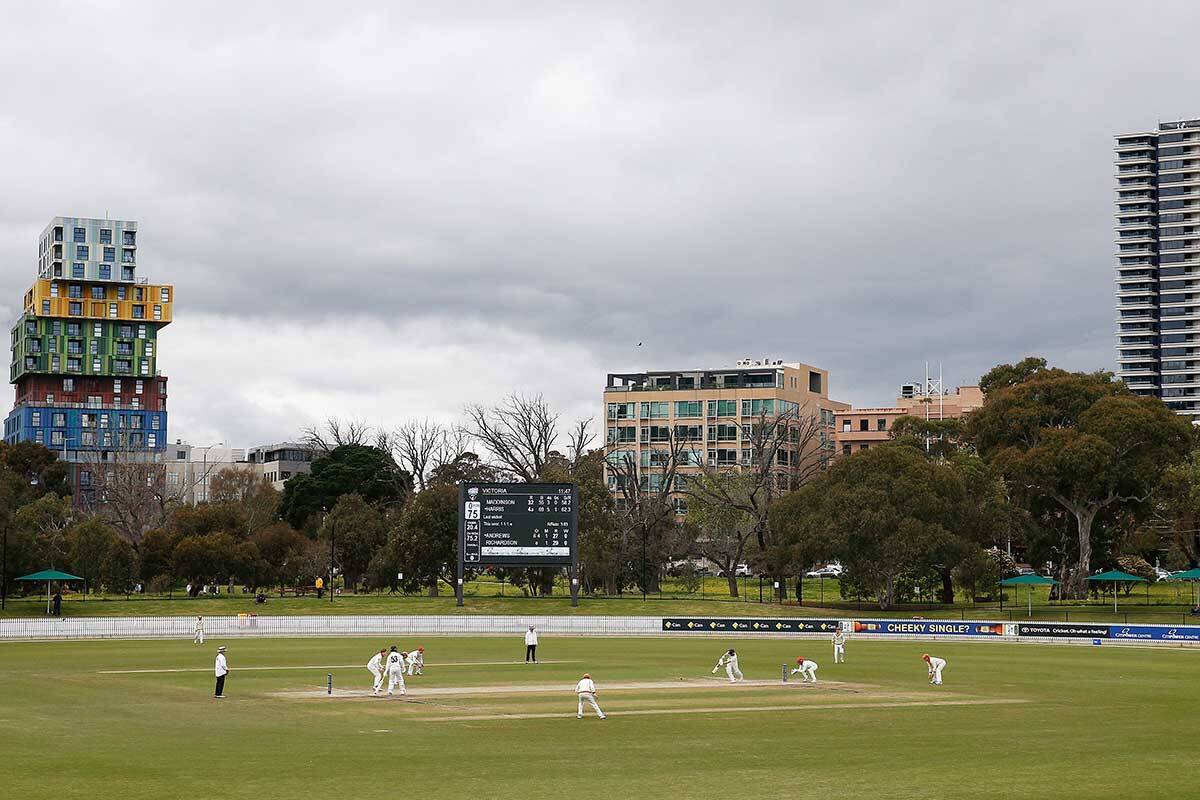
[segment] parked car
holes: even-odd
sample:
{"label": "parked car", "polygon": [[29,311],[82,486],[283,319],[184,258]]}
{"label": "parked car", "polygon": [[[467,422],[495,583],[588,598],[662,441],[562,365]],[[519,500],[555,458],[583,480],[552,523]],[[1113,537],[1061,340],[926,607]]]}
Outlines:
{"label": "parked car", "polygon": [[1017,576],[1036,575],[1036,571],[1031,566],[1027,565],[1019,565],[1016,569]]}
{"label": "parked car", "polygon": [[843,574],[844,570],[841,563],[833,562],[817,568],[806,573],[806,577],[813,577],[818,578],[827,577],[834,578],[839,577]]}
{"label": "parked car", "polygon": [[745,564],[738,564],[735,568],[735,577],[752,577],[753,573],[749,565]]}

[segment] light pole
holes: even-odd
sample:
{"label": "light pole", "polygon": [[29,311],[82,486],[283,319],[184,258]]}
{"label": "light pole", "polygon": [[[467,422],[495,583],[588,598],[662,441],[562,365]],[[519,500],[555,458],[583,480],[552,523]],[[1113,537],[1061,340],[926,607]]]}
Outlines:
{"label": "light pole", "polygon": [[335,558],[335,541],[336,517],[330,521],[330,574],[329,589],[330,603],[334,603],[334,596],[335,592],[334,581],[336,573],[336,568],[334,564]]}
{"label": "light pole", "polygon": [[646,601],[647,587],[647,532],[645,526],[643,526],[642,549],[642,591],[642,598],[644,602]]}
{"label": "light pole", "polygon": [[[208,502],[208,487],[207,456],[209,451],[214,447],[223,446],[223,441],[212,444],[193,448],[194,449],[200,449],[204,451],[202,458],[202,474],[200,479],[202,487],[202,494],[203,502]],[[193,487],[193,500],[194,498],[194,485]]]}

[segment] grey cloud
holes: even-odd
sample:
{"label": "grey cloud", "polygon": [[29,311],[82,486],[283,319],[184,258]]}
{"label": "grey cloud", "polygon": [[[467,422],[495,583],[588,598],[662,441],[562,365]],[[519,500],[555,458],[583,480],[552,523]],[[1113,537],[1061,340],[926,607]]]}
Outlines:
{"label": "grey cloud", "polygon": [[[215,3],[187,11],[166,4],[34,5],[10,11],[0,35],[0,147],[17,157],[0,193],[0,291],[13,307],[33,275],[37,231],[54,213],[111,214],[141,220],[144,274],[177,284],[178,314],[203,313],[262,321],[318,319],[352,331],[356,320],[482,322],[577,344],[614,370],[720,361],[765,353],[826,366],[838,398],[877,405],[932,358],[946,363],[947,378],[972,380],[994,363],[1037,351],[1072,367],[1099,368],[1112,363],[1111,134],[1151,126],[1157,115],[1194,114],[1193,4],[1157,3],[1153,14],[1139,14],[1126,3],[930,4],[831,7],[797,3],[459,4],[290,4],[286,15],[269,5]],[[576,382],[578,397],[598,389],[603,376],[567,371],[544,380]],[[116,16],[122,32],[110,40],[94,31]]]}

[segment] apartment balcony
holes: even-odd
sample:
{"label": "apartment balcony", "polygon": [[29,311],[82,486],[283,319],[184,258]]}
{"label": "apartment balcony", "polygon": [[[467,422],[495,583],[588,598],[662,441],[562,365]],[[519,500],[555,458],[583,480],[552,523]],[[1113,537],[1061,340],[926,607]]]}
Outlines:
{"label": "apartment balcony", "polygon": [[1137,138],[1129,137],[1117,137],[1114,150],[1117,154],[1126,153],[1145,150],[1154,150],[1156,143],[1156,137],[1147,135],[1147,136]]}
{"label": "apartment balcony", "polygon": [[1156,229],[1156,223],[1150,219],[1139,219],[1124,221],[1119,219],[1117,224],[1114,228],[1117,232],[1140,230],[1148,230],[1152,231]]}
{"label": "apartment balcony", "polygon": [[1146,162],[1153,163],[1157,161],[1157,155],[1156,151],[1146,148],[1139,148],[1135,149],[1118,152],[1117,163],[1121,165],[1142,162]]}

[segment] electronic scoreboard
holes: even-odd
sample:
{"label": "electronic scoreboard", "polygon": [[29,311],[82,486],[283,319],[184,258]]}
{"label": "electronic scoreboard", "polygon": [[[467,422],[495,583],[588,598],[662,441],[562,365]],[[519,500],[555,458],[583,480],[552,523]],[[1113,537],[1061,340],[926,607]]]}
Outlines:
{"label": "electronic scoreboard", "polygon": [[573,484],[483,483],[464,483],[459,486],[459,582],[457,589],[460,606],[462,602],[462,577],[465,569],[489,566],[531,567],[569,567],[573,602],[577,586],[575,573],[578,524],[578,490]]}

